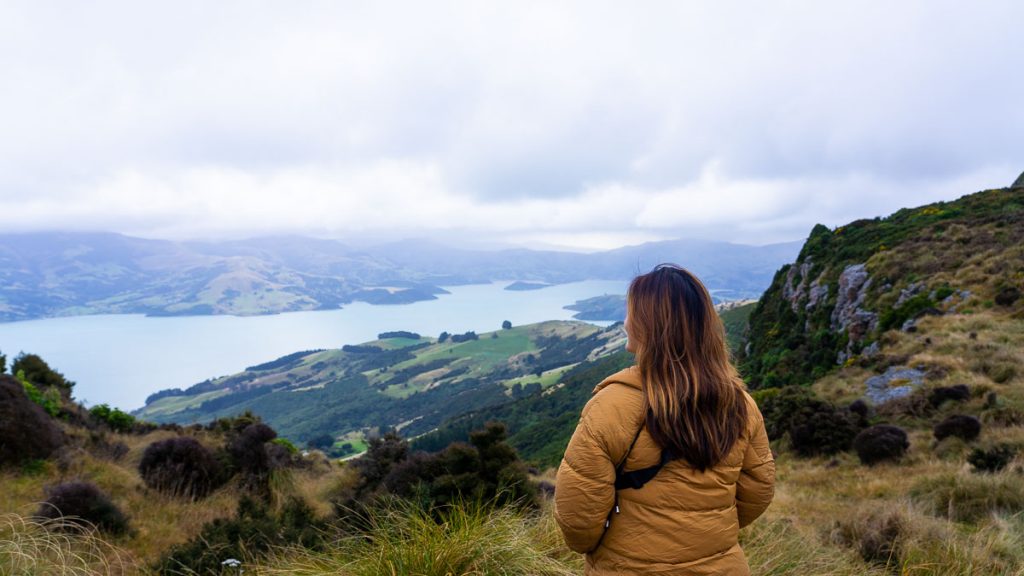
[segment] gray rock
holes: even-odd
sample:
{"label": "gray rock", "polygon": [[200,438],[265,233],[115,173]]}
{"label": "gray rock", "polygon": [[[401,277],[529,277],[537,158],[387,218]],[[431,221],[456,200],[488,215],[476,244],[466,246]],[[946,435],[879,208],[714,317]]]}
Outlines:
{"label": "gray rock", "polygon": [[880,346],[876,340],[862,350],[861,355],[867,358],[873,358],[880,353]]}
{"label": "gray rock", "polygon": [[901,327],[901,331],[909,333],[917,332],[916,319],[907,319]]}
{"label": "gray rock", "polygon": [[1020,176],[1014,182],[1011,187],[1015,188],[1018,187],[1024,187],[1024,172],[1022,172]]}
{"label": "gray rock", "polygon": [[855,313],[864,300],[871,283],[871,279],[864,264],[855,264],[846,267],[840,275],[837,300],[836,305],[831,317],[831,325],[833,330],[840,331],[845,330],[853,319]]}
{"label": "gray rock", "polygon": [[[791,265],[787,273],[786,281],[783,287],[783,297],[790,302],[790,306],[794,313],[798,312],[800,302],[807,294],[808,276],[813,265],[812,259],[808,258],[798,266],[795,264]],[[800,279],[798,283],[796,281],[796,275],[799,270],[800,275]]]}
{"label": "gray rock", "polygon": [[[891,400],[904,397],[912,393],[914,389],[924,384],[925,373],[919,370],[901,366],[895,366],[889,368],[884,374],[871,377],[865,381],[865,398],[876,405],[882,404]],[[907,385],[891,386],[892,382],[906,379]]]}
{"label": "gray rock", "polygon": [[899,297],[893,306],[895,308],[901,307],[906,301],[922,292],[925,286],[923,282],[916,282],[908,285],[905,289],[901,290]]}
{"label": "gray rock", "polygon": [[829,290],[829,285],[825,284],[819,285],[818,278],[809,286],[807,302],[805,309],[809,311],[818,306],[827,297]]}

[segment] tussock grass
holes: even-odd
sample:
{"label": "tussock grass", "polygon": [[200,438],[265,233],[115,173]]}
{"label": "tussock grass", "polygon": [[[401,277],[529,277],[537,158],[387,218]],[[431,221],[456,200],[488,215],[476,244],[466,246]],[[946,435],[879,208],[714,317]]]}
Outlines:
{"label": "tussock grass", "polygon": [[581,566],[564,548],[551,519],[544,516],[530,516],[510,508],[495,508],[487,504],[469,503],[447,509],[436,520],[429,511],[412,504],[396,501],[371,513],[367,533],[341,537],[328,552],[318,553],[298,549],[286,550],[257,569],[258,574],[308,576],[326,574],[350,576],[413,575],[421,576],[484,575],[506,576],[533,575],[566,576],[579,574]]}
{"label": "tussock grass", "polygon": [[141,568],[130,554],[104,540],[93,527],[83,524],[81,520],[27,518],[14,513],[0,514],[0,574],[55,576],[132,575],[141,573]]}
{"label": "tussock grass", "polygon": [[1024,477],[1015,472],[1007,472],[996,474],[979,474],[961,472],[953,474],[943,474],[921,479],[911,488],[911,495],[936,513],[955,521],[974,522],[994,513],[1015,514],[1024,512]]}

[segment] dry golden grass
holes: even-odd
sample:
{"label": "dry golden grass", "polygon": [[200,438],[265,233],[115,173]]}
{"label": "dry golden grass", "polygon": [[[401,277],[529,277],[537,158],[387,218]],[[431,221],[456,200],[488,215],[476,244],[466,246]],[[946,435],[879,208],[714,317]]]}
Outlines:
{"label": "dry golden grass", "polygon": [[15,514],[0,514],[0,574],[53,576],[132,575],[140,573],[142,569],[132,555],[105,540],[92,528],[62,520],[34,520]]}

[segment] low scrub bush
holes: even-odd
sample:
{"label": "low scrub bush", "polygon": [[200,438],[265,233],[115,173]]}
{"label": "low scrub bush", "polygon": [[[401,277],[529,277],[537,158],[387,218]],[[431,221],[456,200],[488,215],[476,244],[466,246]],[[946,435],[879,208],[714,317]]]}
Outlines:
{"label": "low scrub bush", "polygon": [[817,411],[805,415],[798,423],[794,423],[789,432],[791,445],[795,452],[801,456],[829,455],[848,450],[860,429],[855,415],[847,411],[835,408],[826,404]]}
{"label": "low scrub bush", "polygon": [[328,524],[316,517],[311,507],[299,498],[289,498],[278,513],[271,512],[266,505],[249,497],[244,497],[240,500],[235,517],[228,519],[218,519],[203,526],[201,533],[184,544],[173,547],[153,567],[158,574],[222,574],[222,561],[229,558],[244,559],[258,558],[276,548],[299,547],[305,550],[314,551],[321,549]]}
{"label": "low scrub bush", "polygon": [[933,427],[933,436],[940,441],[947,437],[954,436],[962,439],[966,441],[971,441],[977,438],[981,431],[981,422],[975,416],[957,414],[952,415]]}
{"label": "low scrub bush", "polygon": [[44,459],[48,458],[66,443],[66,438],[57,423],[38,405],[29,399],[21,382],[9,376],[0,375],[0,466],[15,465],[31,460]]}
{"label": "low scrub bush", "polygon": [[63,374],[53,369],[40,357],[34,354],[20,354],[14,361],[11,367],[11,373],[16,374],[21,373],[27,380],[40,389],[53,388],[57,389],[66,397],[70,397],[70,393],[75,383],[66,379]]}
{"label": "low scrub bush", "polygon": [[135,424],[135,418],[131,415],[116,408],[112,408],[106,404],[99,404],[89,409],[90,416],[96,421],[104,424],[116,432],[125,433],[131,432]]}
{"label": "low scrub bush", "polygon": [[909,447],[909,442],[906,432],[899,427],[885,424],[880,424],[862,430],[854,439],[853,446],[862,464],[871,465],[886,461],[895,461],[900,459],[906,452]]}
{"label": "low scrub bush", "polygon": [[226,480],[226,473],[212,452],[195,439],[188,437],[175,437],[150,444],[146,449],[139,466],[139,472],[148,487],[161,491],[195,499],[204,497]]}
{"label": "low scrub bush", "polygon": [[1017,447],[1006,444],[1001,444],[985,448],[974,448],[966,459],[972,465],[976,471],[993,473],[991,472],[997,472],[1005,468],[1014,458],[1018,451]]}
{"label": "low scrub bush", "polygon": [[935,476],[922,479],[912,486],[910,493],[913,498],[931,508],[934,513],[956,521],[974,522],[992,513],[1016,514],[1024,510],[1024,478],[1017,474],[951,474]]}
{"label": "low scrub bush", "polygon": [[1009,286],[1002,289],[997,293],[994,300],[996,304],[1007,307],[1013,305],[1021,296],[1021,290],[1013,286]]}
{"label": "low scrub bush", "polygon": [[77,481],[60,484],[46,490],[47,497],[37,513],[40,518],[57,519],[63,517],[67,522],[80,523],[84,521],[87,525],[93,525],[103,531],[115,534],[125,533],[128,529],[128,521],[122,511],[101,490],[91,483],[82,481]]}
{"label": "low scrub bush", "polygon": [[959,384],[948,387],[937,387],[930,390],[929,397],[929,401],[932,406],[938,407],[947,401],[963,402],[969,399],[971,395],[969,387],[965,384]]}
{"label": "low scrub bush", "polygon": [[234,466],[240,471],[247,475],[258,475],[267,473],[270,469],[270,458],[267,452],[265,444],[275,439],[278,433],[264,423],[255,423],[249,425],[230,441],[228,451],[231,456]]}
{"label": "low scrub bush", "polygon": [[516,452],[506,441],[506,428],[502,423],[488,422],[484,429],[471,432],[469,443],[456,442],[437,453],[410,453],[408,444],[395,434],[390,433],[381,438],[371,439],[367,453],[352,464],[361,476],[355,489],[337,502],[338,511],[342,514],[388,495],[398,496],[415,500],[428,508],[448,505],[461,500],[491,501],[500,504],[536,505],[536,489],[530,481],[524,464],[520,461]]}

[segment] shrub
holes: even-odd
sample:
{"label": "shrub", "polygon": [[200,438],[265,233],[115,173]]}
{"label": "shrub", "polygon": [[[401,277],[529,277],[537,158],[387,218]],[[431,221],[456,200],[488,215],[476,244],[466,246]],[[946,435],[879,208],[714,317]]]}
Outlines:
{"label": "shrub", "polygon": [[196,440],[188,437],[176,437],[152,443],[146,448],[139,466],[139,472],[148,487],[161,491],[195,499],[204,497],[223,483],[225,474],[212,452]]}
{"label": "shrub", "polygon": [[825,403],[818,411],[803,414],[799,422],[794,424],[789,431],[792,449],[800,456],[829,455],[849,449],[854,438],[859,430],[855,415],[843,410],[837,409]]}
{"label": "shrub", "polygon": [[7,375],[0,375],[0,466],[15,465],[31,460],[48,458],[65,443],[65,436],[55,421],[44,412],[42,408],[29,399],[21,382]]}
{"label": "shrub", "polygon": [[483,429],[470,433],[470,443],[454,442],[441,451],[431,454],[419,452],[410,454],[406,442],[393,433],[371,440],[367,454],[353,463],[361,476],[359,485],[347,501],[339,503],[339,511],[355,508],[358,502],[368,503],[386,494],[412,499],[427,507],[441,507],[465,500],[487,501],[500,505],[517,503],[528,506],[536,505],[536,490],[530,482],[524,465],[513,448],[506,441],[506,427],[499,422],[488,422]]}
{"label": "shrub", "polygon": [[38,511],[37,516],[48,519],[57,519],[63,516],[67,521],[74,522],[84,521],[95,526],[101,530],[114,534],[127,532],[128,524],[126,517],[110,498],[91,483],[79,481],[60,484],[46,490],[47,498]]}
{"label": "shrub", "polygon": [[979,436],[981,429],[981,422],[975,417],[968,415],[963,415],[957,414],[948,417],[933,428],[933,435],[938,441],[950,436],[954,436],[962,439],[966,441],[971,441],[975,439]]}
{"label": "shrub", "polygon": [[848,411],[858,416],[860,420],[866,422],[870,416],[871,409],[865,400],[859,399],[852,402],[847,408]]}
{"label": "shrub", "polygon": [[1011,287],[1006,287],[1000,290],[995,297],[995,303],[1001,306],[1006,306],[1004,307],[1012,306],[1021,296],[1021,292],[1017,287],[1009,286]]}
{"label": "shrub", "polygon": [[763,398],[763,402],[760,407],[765,423],[766,429],[769,439],[774,440],[781,438],[785,433],[789,431],[793,424],[800,421],[804,414],[819,411],[824,404],[814,396],[813,392],[809,388],[794,386],[787,386]]}
{"label": "shrub", "polygon": [[320,549],[323,542],[323,535],[327,527],[323,521],[316,518],[312,508],[302,500],[294,497],[287,500],[278,514],[270,512],[267,506],[249,497],[243,497],[239,502],[235,517],[227,519],[217,519],[203,526],[201,533],[184,544],[172,547],[154,566],[156,573],[222,574],[222,561],[228,558],[251,558],[274,550],[292,546],[312,551]]}
{"label": "shrub", "polygon": [[1005,468],[1013,459],[1017,452],[1017,448],[1007,444],[1001,444],[987,448],[974,448],[966,459],[972,465],[976,471],[985,472],[997,472]]}
{"label": "shrub", "polygon": [[261,492],[264,496],[268,496],[270,472],[288,462],[290,455],[285,447],[278,445],[267,445],[277,437],[276,432],[268,425],[258,422],[249,425],[233,438],[229,444],[228,450],[234,469],[241,473],[244,487]]}
{"label": "shrub", "polygon": [[52,369],[39,355],[23,353],[16,357],[11,367],[12,374],[23,373],[27,380],[38,387],[43,388],[54,387],[69,397],[75,382],[67,380],[60,372]]}
{"label": "shrub", "polygon": [[853,446],[862,464],[871,465],[885,461],[895,461],[902,457],[910,446],[906,432],[899,427],[885,424],[879,424],[863,430],[854,438]]}
{"label": "shrub", "polygon": [[106,404],[102,404],[91,407],[89,411],[90,416],[96,420],[105,424],[113,430],[117,432],[125,433],[130,432],[135,424],[135,418],[129,414],[122,411],[116,408],[112,408]]}
{"label": "shrub", "polygon": [[967,401],[970,397],[970,388],[965,384],[959,384],[948,387],[937,387],[931,390],[929,394],[929,401],[932,406],[938,407],[947,400],[958,402]]}

